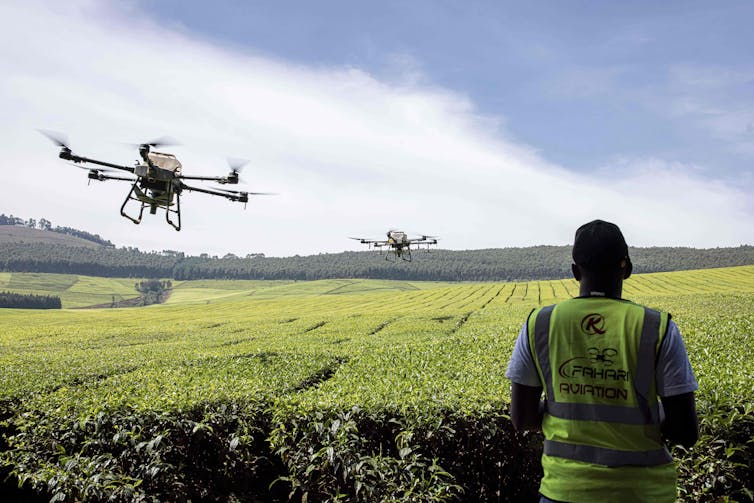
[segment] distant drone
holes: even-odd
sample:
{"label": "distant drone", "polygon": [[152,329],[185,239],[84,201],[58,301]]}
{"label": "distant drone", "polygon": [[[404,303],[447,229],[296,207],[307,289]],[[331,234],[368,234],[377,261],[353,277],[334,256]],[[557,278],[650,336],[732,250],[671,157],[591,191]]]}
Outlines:
{"label": "distant drone", "polygon": [[414,238],[409,238],[407,233],[399,230],[388,230],[386,240],[373,240],[364,238],[350,237],[350,239],[358,240],[363,244],[368,244],[370,248],[374,248],[380,250],[384,247],[387,247],[385,251],[385,259],[389,261],[394,261],[400,259],[410,262],[412,260],[411,251],[411,246],[414,245],[417,249],[421,249],[424,245],[424,250],[429,251],[430,247],[437,244],[437,237],[424,235]]}
{"label": "distant drone", "polygon": [[[58,157],[73,162],[76,167],[88,170],[88,180],[119,180],[132,182],[132,186],[121,207],[120,212],[122,216],[137,224],[141,223],[144,209],[148,206],[150,214],[156,214],[158,208],[164,208],[166,212],[166,221],[178,232],[181,228],[181,218],[180,197],[183,190],[194,191],[224,197],[232,201],[248,203],[248,195],[271,195],[271,193],[239,191],[219,188],[213,189],[195,187],[185,184],[183,180],[213,181],[222,184],[237,184],[239,180],[239,172],[247,161],[229,161],[231,172],[225,177],[190,176],[181,174],[182,165],[173,154],[153,151],[150,149],[176,144],[172,139],[163,138],[140,144],[138,150],[142,161],[136,161],[135,166],[123,166],[80,156],[73,154],[64,135],[49,131],[39,130],[61,149]],[[140,203],[138,217],[129,216],[124,210],[129,201]],[[115,176],[106,173],[121,170],[133,174],[136,178]],[[83,163],[95,164],[106,168],[87,168],[77,165]],[[171,220],[171,213],[176,216],[177,222]]]}

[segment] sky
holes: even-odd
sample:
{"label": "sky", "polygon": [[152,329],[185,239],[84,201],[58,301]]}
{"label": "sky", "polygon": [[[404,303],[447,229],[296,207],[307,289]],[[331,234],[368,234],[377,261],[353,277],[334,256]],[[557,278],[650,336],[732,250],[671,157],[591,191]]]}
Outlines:
{"label": "sky", "polygon": [[[389,228],[440,236],[440,248],[468,249],[571,244],[576,227],[595,218],[617,222],[630,245],[712,247],[754,244],[754,47],[753,2],[671,2],[327,1],[72,1],[8,0],[0,3],[0,212],[86,230],[122,246],[212,254],[290,256],[363,249],[347,236],[381,238]],[[87,183],[86,173],[57,158],[58,149],[36,130],[64,132],[75,154],[132,166],[139,155],[133,145],[169,134],[181,144],[167,149],[182,161],[184,175],[222,176],[228,172],[227,158],[248,159],[240,187],[278,195],[253,197],[248,206],[197,193],[184,193],[181,201],[183,230],[177,232],[167,225],[162,210],[136,226],[118,214],[129,184],[113,181]]]}

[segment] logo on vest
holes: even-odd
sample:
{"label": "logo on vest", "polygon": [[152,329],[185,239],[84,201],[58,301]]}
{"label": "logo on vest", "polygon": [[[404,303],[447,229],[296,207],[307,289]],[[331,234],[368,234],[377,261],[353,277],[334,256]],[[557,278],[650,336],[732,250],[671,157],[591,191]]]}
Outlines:
{"label": "logo on vest", "polygon": [[614,364],[614,358],[619,354],[615,348],[602,348],[592,347],[587,349],[587,355],[571,358],[561,363],[558,369],[558,374],[561,378],[578,381],[574,383],[561,382],[558,387],[561,394],[568,395],[587,395],[602,398],[621,400],[628,400],[628,390],[623,387],[630,379],[630,375],[627,370],[611,368]]}
{"label": "logo on vest", "polygon": [[617,351],[612,348],[607,348],[601,349],[594,347],[588,349],[589,357],[591,363],[596,364],[601,364],[607,367],[612,366],[613,362],[612,357],[617,356]]}
{"label": "logo on vest", "polygon": [[601,314],[597,313],[591,313],[584,317],[581,322],[581,327],[582,331],[589,335],[602,335],[606,333],[605,326],[605,319]]}

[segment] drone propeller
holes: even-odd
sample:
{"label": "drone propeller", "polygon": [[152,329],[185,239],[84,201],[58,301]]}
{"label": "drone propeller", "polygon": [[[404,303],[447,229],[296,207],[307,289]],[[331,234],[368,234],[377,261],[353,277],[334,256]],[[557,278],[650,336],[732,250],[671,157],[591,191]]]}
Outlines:
{"label": "drone propeller", "polygon": [[249,161],[244,159],[236,158],[227,158],[228,165],[231,169],[230,173],[223,179],[218,181],[219,183],[224,184],[231,184],[235,185],[239,183],[240,179],[239,174],[243,169],[243,168]]}
{"label": "drone propeller", "polygon": [[180,144],[177,140],[168,136],[164,136],[145,143],[150,146],[157,148],[165,146],[176,146]]}
{"label": "drone propeller", "polygon": [[249,162],[249,160],[237,158],[232,158],[228,157],[227,160],[229,166],[232,172],[238,173],[243,170],[244,166],[246,166]]}
{"label": "drone propeller", "polygon": [[89,171],[100,171],[97,169],[90,168],[83,166],[81,166],[71,162],[68,162],[64,164],[66,164],[73,167],[84,170]]}
{"label": "drone propeller", "polygon": [[110,180],[121,180],[125,181],[134,182],[138,179],[134,178],[114,176],[105,174],[102,173],[109,173],[116,172],[116,170],[107,168],[89,168],[72,163],[66,163],[66,164],[76,168],[81,169],[88,171],[88,184],[90,184],[92,180],[97,180],[101,181]]}
{"label": "drone propeller", "polygon": [[162,136],[162,137],[140,143],[129,143],[127,144],[135,148],[139,148],[145,146],[157,148],[168,146],[176,146],[181,144],[176,139],[168,136]]}
{"label": "drone propeller", "polygon": [[68,140],[67,136],[62,133],[57,132],[49,130],[37,129],[37,131],[46,137],[56,145],[63,148],[70,149]]}
{"label": "drone propeller", "polygon": [[277,193],[263,192],[254,192],[246,191],[232,190],[221,188],[213,188],[213,190],[224,192],[231,194],[240,195],[278,195]]}
{"label": "drone propeller", "polygon": [[68,162],[64,164],[66,164],[73,167],[85,170],[92,172],[116,172],[116,170],[109,168],[100,167],[96,168],[87,167],[76,164],[71,162]]}

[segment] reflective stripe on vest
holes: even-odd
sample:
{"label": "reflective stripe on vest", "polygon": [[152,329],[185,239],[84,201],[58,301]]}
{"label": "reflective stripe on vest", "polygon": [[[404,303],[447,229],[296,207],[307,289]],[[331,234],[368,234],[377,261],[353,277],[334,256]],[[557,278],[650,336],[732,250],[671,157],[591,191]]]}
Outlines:
{"label": "reflective stripe on vest", "polygon": [[549,455],[608,466],[627,466],[632,465],[647,466],[664,464],[672,461],[667,449],[663,448],[650,451],[632,451],[616,450],[584,445],[571,444],[555,441],[546,440],[544,444],[544,454]]}
{"label": "reflective stripe on vest", "polygon": [[659,312],[646,308],[639,347],[636,375],[633,380],[640,408],[609,405],[571,403],[561,403],[554,400],[554,393],[550,362],[549,337],[550,318],[555,305],[551,305],[541,309],[537,316],[535,326],[535,342],[537,355],[546,386],[547,395],[546,412],[561,419],[598,421],[629,424],[657,424],[659,417],[659,407],[656,405],[649,407],[647,398],[649,394],[654,373],[655,347],[658,338],[661,319]]}

